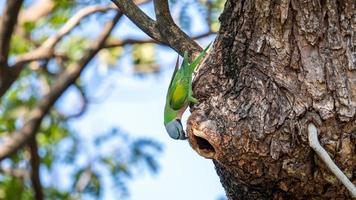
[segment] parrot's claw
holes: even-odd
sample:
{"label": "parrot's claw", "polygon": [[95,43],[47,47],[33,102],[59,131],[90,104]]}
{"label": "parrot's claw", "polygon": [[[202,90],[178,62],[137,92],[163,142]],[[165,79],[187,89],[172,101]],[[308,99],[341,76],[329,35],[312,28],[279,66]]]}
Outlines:
{"label": "parrot's claw", "polygon": [[195,98],[192,96],[190,96],[189,99],[190,102],[194,104],[197,104],[199,101]]}

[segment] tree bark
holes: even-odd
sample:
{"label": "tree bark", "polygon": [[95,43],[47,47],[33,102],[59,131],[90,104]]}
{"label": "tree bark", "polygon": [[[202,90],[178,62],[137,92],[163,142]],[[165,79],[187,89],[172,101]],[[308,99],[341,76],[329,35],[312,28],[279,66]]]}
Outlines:
{"label": "tree bark", "polygon": [[220,17],[221,27],[211,52],[198,71],[194,83],[193,90],[195,95],[199,100],[199,104],[192,106],[192,114],[188,121],[189,144],[201,155],[213,159],[218,174],[229,199],[351,199],[349,192],[329,171],[309,146],[307,127],[310,122],[314,123],[319,131],[319,140],[339,167],[354,184],[356,183],[356,71],[356,0],[335,1],[331,0],[248,0],[227,0],[223,13]]}

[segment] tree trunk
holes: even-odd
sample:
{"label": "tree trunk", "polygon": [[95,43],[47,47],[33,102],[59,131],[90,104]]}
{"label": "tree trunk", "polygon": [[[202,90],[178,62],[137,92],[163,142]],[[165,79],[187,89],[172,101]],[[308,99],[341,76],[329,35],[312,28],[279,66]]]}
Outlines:
{"label": "tree trunk", "polygon": [[188,121],[189,143],[202,156],[213,159],[219,176],[229,199],[351,199],[351,195],[326,167],[309,146],[307,127],[309,123],[314,123],[319,131],[319,140],[332,158],[349,179],[356,183],[356,71],[356,0],[335,1],[329,0],[269,0],[227,0],[223,13],[220,17],[221,25],[220,31],[209,56],[199,70],[194,82],[193,92],[200,102],[192,108],[192,114]]}

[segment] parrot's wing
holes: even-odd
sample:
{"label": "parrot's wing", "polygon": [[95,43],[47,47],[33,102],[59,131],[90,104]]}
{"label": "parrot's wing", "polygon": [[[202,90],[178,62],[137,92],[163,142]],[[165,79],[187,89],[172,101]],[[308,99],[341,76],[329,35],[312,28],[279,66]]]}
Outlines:
{"label": "parrot's wing", "polygon": [[185,51],[184,54],[183,59],[182,66],[188,66],[189,64],[189,60],[188,51]]}
{"label": "parrot's wing", "polygon": [[211,44],[211,43],[198,55],[200,56],[196,57],[194,61],[190,64],[188,70],[190,71],[187,73],[191,74],[193,73],[196,67],[204,57]]}
{"label": "parrot's wing", "polygon": [[175,68],[172,75],[168,88],[167,95],[166,94],[167,99],[169,98],[171,91],[170,93],[172,86],[172,85],[176,75],[179,68],[179,56],[177,56],[177,59],[176,63]]}
{"label": "parrot's wing", "polygon": [[179,67],[179,56],[177,56],[177,59],[174,71],[172,75],[172,77],[168,88],[170,88],[175,77]]}
{"label": "parrot's wing", "polygon": [[182,108],[187,100],[188,96],[188,90],[187,83],[188,85],[188,80],[182,79],[180,80],[179,80],[174,84],[172,86],[170,95],[170,99],[169,104],[170,102],[170,107],[175,110],[178,110]]}

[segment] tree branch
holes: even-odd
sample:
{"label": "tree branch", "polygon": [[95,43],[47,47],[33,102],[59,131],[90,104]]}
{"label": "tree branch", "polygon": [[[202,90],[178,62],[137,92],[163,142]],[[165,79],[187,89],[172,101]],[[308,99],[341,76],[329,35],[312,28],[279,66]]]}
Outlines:
{"label": "tree branch", "polygon": [[333,161],[330,157],[326,150],[321,146],[319,142],[317,133],[317,129],[314,124],[310,123],[308,126],[308,138],[310,146],[316,153],[321,159],[331,172],[335,175],[337,179],[343,183],[344,185],[349,191],[354,198],[356,198],[356,187],[339,168]]}
{"label": "tree branch", "polygon": [[174,22],[170,13],[168,2],[168,0],[154,0],[155,13],[157,22],[156,22],[159,30],[162,36],[164,36],[168,45],[181,55],[183,55],[185,51],[189,51],[189,55],[192,55],[190,59],[198,55],[203,50],[194,40],[190,39],[188,35],[183,32]]}
{"label": "tree branch", "polygon": [[80,110],[77,112],[76,113],[65,116],[65,120],[69,120],[75,118],[81,117],[87,110],[89,102],[89,100],[84,90],[81,86],[76,83],[74,85],[77,89],[80,95],[82,100]]}
{"label": "tree branch", "polygon": [[131,0],[111,0],[120,10],[122,12],[137,26],[141,29],[148,35],[159,42],[164,43],[164,39],[161,35],[157,27],[157,25],[155,21],[148,16]]}
{"label": "tree branch", "polygon": [[[17,21],[17,18],[21,7],[23,2],[23,0],[7,0],[6,3],[3,15],[1,19],[0,34],[0,69],[6,67],[9,50],[10,43],[12,34]],[[1,73],[1,77],[4,77],[5,74]]]}
{"label": "tree branch", "polygon": [[[150,39],[146,39],[142,40],[136,39],[130,39],[120,40],[116,39],[116,40],[111,39],[105,43],[104,48],[113,48],[121,46],[131,45],[136,44],[140,44],[153,43],[160,44],[162,43],[158,43],[156,40]],[[216,34],[215,32],[208,32],[192,37],[193,40],[198,40],[208,36]]]}
{"label": "tree branch", "polygon": [[57,100],[71,84],[73,84],[80,75],[83,70],[103,46],[103,45],[118,21],[123,14],[119,13],[114,17],[114,19],[106,24],[100,36],[92,44],[89,48],[84,56],[76,63],[70,66],[61,74],[53,85],[48,93],[39,101],[35,109],[30,112],[29,117],[22,128],[16,131],[6,138],[3,138],[2,143],[0,146],[0,161],[4,159],[14,153],[25,144],[26,144],[31,137],[34,137],[44,117]]}
{"label": "tree branch", "polygon": [[185,51],[188,51],[192,55],[190,59],[192,59],[199,54],[203,50],[200,46],[180,29],[174,22],[170,14],[169,8],[167,0],[154,0],[155,12],[157,21],[155,21],[148,16],[131,0],[111,0],[128,18],[148,35],[159,43],[167,44],[183,57]]}
{"label": "tree branch", "polygon": [[90,164],[79,177],[77,183],[75,185],[75,192],[80,195],[81,194],[82,194],[84,190],[88,185],[90,182],[91,178],[93,174]]}
{"label": "tree branch", "polygon": [[1,87],[9,85],[10,82],[13,77],[7,62],[10,46],[11,36],[13,32],[16,25],[17,19],[18,14],[23,2],[23,0],[7,0],[3,14],[1,18],[0,27],[0,89]]}
{"label": "tree branch", "polygon": [[27,22],[34,22],[51,13],[51,12],[55,7],[55,1],[53,0],[38,0],[25,10],[21,12],[20,11],[19,20],[19,24],[23,24]]}
{"label": "tree branch", "polygon": [[36,139],[34,136],[29,139],[29,143],[28,143],[31,159],[30,157],[31,171],[31,177],[32,187],[35,195],[35,199],[38,200],[42,200],[44,199],[41,182],[40,177],[40,162],[41,164],[40,158],[38,154],[38,147]]}

